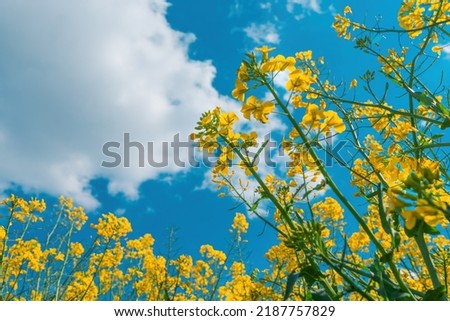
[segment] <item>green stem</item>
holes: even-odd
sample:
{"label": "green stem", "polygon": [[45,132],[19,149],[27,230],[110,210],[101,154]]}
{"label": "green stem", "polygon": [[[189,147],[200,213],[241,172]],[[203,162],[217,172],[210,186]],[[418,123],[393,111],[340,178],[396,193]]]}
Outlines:
{"label": "green stem", "polygon": [[414,238],[418,246],[425,263],[426,266],[431,279],[434,289],[441,287],[441,284],[435,267],[434,264],[431,259],[430,253],[424,238],[423,226],[424,226],[422,221],[420,224],[419,230],[417,234]]}
{"label": "green stem", "polygon": [[221,137],[226,143],[228,145],[235,151],[238,156],[245,164],[247,168],[256,180],[263,190],[265,194],[272,202],[280,212],[283,218],[291,229],[295,229],[295,226],[285,209],[271,192],[265,183],[257,172],[253,167],[252,164],[249,164],[246,157],[242,153],[237,146],[236,146],[224,136],[222,134]]}

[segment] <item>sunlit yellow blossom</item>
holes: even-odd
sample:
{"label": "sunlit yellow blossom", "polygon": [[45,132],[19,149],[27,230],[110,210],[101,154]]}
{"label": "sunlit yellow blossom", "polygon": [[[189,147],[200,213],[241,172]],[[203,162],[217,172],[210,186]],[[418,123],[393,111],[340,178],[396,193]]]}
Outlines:
{"label": "sunlit yellow blossom", "polygon": [[239,232],[240,233],[246,233],[249,225],[244,214],[238,212],[235,216],[233,221],[232,228]]}
{"label": "sunlit yellow blossom", "polygon": [[171,261],[171,264],[177,266],[177,269],[180,276],[187,278],[190,276],[193,266],[193,261],[191,256],[183,255],[182,255],[176,259]]}
{"label": "sunlit yellow blossom", "polygon": [[73,223],[75,228],[79,231],[86,222],[88,218],[83,208],[81,207],[74,207],[73,209],[67,210],[66,210],[69,220]]}
{"label": "sunlit yellow blossom", "polygon": [[243,82],[246,82],[251,79],[250,78],[248,73],[248,69],[246,65],[243,63],[242,62],[237,72],[237,78]]}
{"label": "sunlit yellow blossom", "polygon": [[299,95],[294,95],[291,100],[292,104],[295,108],[304,107],[305,107],[309,104],[303,101],[301,96]]}
{"label": "sunlit yellow blossom", "polygon": [[352,10],[350,6],[346,6],[343,11],[344,14],[351,13],[352,13]]}
{"label": "sunlit yellow blossom", "polygon": [[56,256],[55,254],[54,260],[57,261],[63,261],[65,256],[64,255],[64,254],[60,252],[60,254],[59,252]]}
{"label": "sunlit yellow blossom", "polygon": [[311,86],[316,80],[315,75],[314,77],[308,69],[308,71],[304,71],[299,69],[295,69],[295,70],[289,73],[289,79],[286,84],[286,88],[288,91],[292,91],[303,92],[309,90]]}
{"label": "sunlit yellow blossom", "polygon": [[274,102],[268,101],[263,102],[254,96],[250,96],[243,105],[241,111],[246,119],[250,119],[250,116],[253,116],[257,120],[265,124],[268,120],[268,116],[275,108]]}
{"label": "sunlit yellow blossom", "polygon": [[434,52],[437,53],[438,56],[440,56],[442,52],[443,48],[442,46],[434,46],[430,49]]}
{"label": "sunlit yellow blossom", "polygon": [[219,288],[219,295],[221,299],[228,300],[238,301],[247,300],[255,300],[257,294],[255,293],[256,287],[250,276],[245,274],[245,265],[240,262],[233,262],[230,271],[232,276],[232,280],[228,282],[223,286]]}
{"label": "sunlit yellow blossom", "polygon": [[[4,227],[2,226],[0,226],[0,242],[2,242],[6,237],[6,231]],[[1,244],[0,246],[2,246]]]}
{"label": "sunlit yellow blossom", "polygon": [[[398,15],[398,19],[400,26],[404,29],[408,31],[410,38],[415,38],[422,33],[421,29],[425,24],[425,15],[424,17],[425,8],[419,6],[415,4],[413,5],[408,1],[404,1],[401,6]],[[419,2],[416,4],[420,4]]]}
{"label": "sunlit yellow blossom", "polygon": [[93,276],[82,272],[75,272],[73,275],[73,281],[69,284],[65,293],[64,299],[68,301],[81,300],[92,301],[98,299],[98,289],[96,285],[93,281]]}
{"label": "sunlit yellow blossom", "polygon": [[295,55],[298,60],[303,60],[308,61],[312,59],[312,52],[311,50],[307,50],[305,51],[297,52]]}
{"label": "sunlit yellow blossom", "polygon": [[91,226],[96,230],[98,235],[102,237],[107,241],[111,240],[117,240],[132,231],[131,225],[127,218],[123,217],[117,218],[112,212],[107,214],[103,214],[102,217],[98,219],[98,224],[92,224]]}
{"label": "sunlit yellow blossom", "polygon": [[306,110],[306,112],[302,120],[302,125],[306,126],[312,129],[316,129],[320,126],[320,122],[325,116],[323,109],[319,109],[319,106],[315,104],[309,104]]}
{"label": "sunlit yellow blossom", "polygon": [[356,252],[361,250],[368,251],[367,247],[370,243],[370,240],[368,235],[364,231],[360,231],[352,234],[348,240],[348,245],[350,249],[354,252]]}
{"label": "sunlit yellow blossom", "polygon": [[33,211],[37,211],[41,213],[45,211],[46,207],[46,204],[44,200],[38,200],[33,198],[33,199],[30,200],[28,205],[31,212]]}
{"label": "sunlit yellow blossom", "polygon": [[200,253],[205,257],[209,259],[208,263],[211,264],[215,262],[217,262],[220,264],[224,264],[226,259],[226,257],[225,253],[219,250],[215,250],[211,245],[202,245],[200,248]]}
{"label": "sunlit yellow blossom", "polygon": [[42,301],[43,297],[43,293],[41,292],[35,291],[37,290],[32,290],[30,295],[30,299],[33,301]]}
{"label": "sunlit yellow blossom", "polygon": [[319,202],[313,205],[312,209],[315,214],[319,216],[323,220],[332,220],[334,221],[339,220],[344,218],[343,213],[344,212],[342,208],[338,202],[334,199],[330,197],[326,197],[324,201]]}
{"label": "sunlit yellow blossom", "polygon": [[327,132],[332,129],[337,133],[341,133],[345,131],[346,127],[343,121],[338,115],[336,112],[329,110],[328,111],[324,111],[324,118],[323,122],[320,126],[321,130]]}
{"label": "sunlit yellow blossom", "polygon": [[262,64],[261,69],[264,72],[279,72],[287,69],[292,71],[295,67],[295,58],[291,57],[286,58],[282,55],[278,55],[275,57],[270,58],[267,62],[266,62]]}
{"label": "sunlit yellow blossom", "polygon": [[70,255],[71,255],[78,258],[79,257],[84,253],[84,248],[82,244],[78,242],[74,242],[70,244],[69,256]]}
{"label": "sunlit yellow blossom", "polygon": [[347,37],[351,34],[347,31],[351,25],[351,21],[346,17],[339,14],[334,15],[335,21],[332,25],[339,37]]}
{"label": "sunlit yellow blossom", "polygon": [[9,260],[8,258],[9,269],[13,269],[15,273],[19,274],[20,273],[27,268],[31,269],[33,271],[38,272],[44,269],[44,254],[41,245],[36,239],[25,241],[18,239],[15,244],[11,245],[9,249]]}
{"label": "sunlit yellow blossom", "polygon": [[236,114],[232,111],[228,113],[223,112],[219,114],[219,133],[223,135],[227,135],[229,136],[232,132],[232,127],[235,122],[239,119]]}
{"label": "sunlit yellow blossom", "polygon": [[239,79],[237,79],[235,89],[232,90],[232,96],[238,100],[241,101],[243,101],[245,97],[245,94],[248,90],[247,84]]}
{"label": "sunlit yellow blossom", "polygon": [[268,59],[268,53],[274,50],[276,48],[272,47],[267,47],[265,44],[264,46],[257,48],[254,49],[262,53],[262,59],[263,61],[267,61]]}

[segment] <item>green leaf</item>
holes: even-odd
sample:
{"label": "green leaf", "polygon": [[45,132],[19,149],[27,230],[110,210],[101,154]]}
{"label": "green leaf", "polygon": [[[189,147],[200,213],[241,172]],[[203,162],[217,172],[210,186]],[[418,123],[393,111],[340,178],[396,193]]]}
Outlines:
{"label": "green leaf", "polygon": [[383,203],[383,195],[382,188],[381,184],[378,184],[378,200],[379,214],[381,222],[382,227],[384,231],[388,234],[392,236],[392,232],[391,227],[388,221],[386,212],[385,211]]}
{"label": "green leaf", "polygon": [[403,82],[399,80],[393,76],[387,73],[383,72],[382,72],[385,77],[386,77],[395,83],[402,87],[404,87]]}
{"label": "green leaf", "polygon": [[424,301],[446,301],[446,294],[445,287],[443,286],[441,286],[435,289],[428,290],[425,294],[423,298]]}
{"label": "green leaf", "polygon": [[441,134],[437,134],[433,135],[429,138],[432,140],[437,140],[443,137],[445,135]]}
{"label": "green leaf", "polygon": [[313,300],[316,301],[333,301],[333,300],[324,289],[320,288],[322,289],[312,290],[311,291],[311,295]]}
{"label": "green leaf", "polygon": [[384,255],[380,257],[380,262],[382,263],[386,263],[390,261],[393,257],[393,253],[394,252],[390,251],[388,252]]}
{"label": "green leaf", "polygon": [[391,301],[402,301],[411,300],[411,296],[407,293],[403,291],[396,285],[392,282],[389,276],[385,271],[384,265],[380,265],[380,261],[382,261],[382,259],[379,261],[377,257],[375,257],[374,262],[369,269],[374,274],[373,279],[377,282],[379,286],[376,290],[382,296],[387,298]]}
{"label": "green leaf", "polygon": [[322,273],[313,267],[311,266],[307,266],[301,270],[299,274],[299,276],[303,277],[309,286],[313,285],[314,283],[324,276]]}
{"label": "green leaf", "polygon": [[380,100],[383,104],[386,100],[386,98],[389,88],[389,83],[387,82],[386,81],[385,86],[384,93],[382,98]]}
{"label": "green leaf", "polygon": [[259,203],[259,201],[262,199],[259,199],[254,202],[249,210],[252,211],[252,212],[257,210]]}
{"label": "green leaf", "polygon": [[426,93],[422,92],[415,92],[411,90],[410,93],[413,97],[423,105],[429,107],[430,107],[434,104],[434,100],[428,96],[427,95]]}
{"label": "green leaf", "polygon": [[395,230],[393,232],[393,236],[392,241],[393,247],[394,249],[398,249],[399,246],[401,241],[401,236],[399,232]]}
{"label": "green leaf", "polygon": [[299,278],[300,277],[300,273],[299,272],[293,273],[293,272],[289,274],[287,278],[286,287],[284,295],[283,300],[287,300],[291,293],[292,293],[294,286],[296,282]]}
{"label": "green leaf", "polygon": [[450,127],[450,118],[448,118],[446,117],[440,127],[441,129],[445,129],[449,127]]}
{"label": "green leaf", "polygon": [[405,227],[404,230],[405,230],[405,234],[409,237],[415,237],[417,235],[418,231],[418,225],[417,223],[413,229],[409,229]]}
{"label": "green leaf", "polygon": [[433,227],[425,223],[423,225],[423,232],[427,234],[435,235],[439,235],[440,233],[440,231],[435,227]]}

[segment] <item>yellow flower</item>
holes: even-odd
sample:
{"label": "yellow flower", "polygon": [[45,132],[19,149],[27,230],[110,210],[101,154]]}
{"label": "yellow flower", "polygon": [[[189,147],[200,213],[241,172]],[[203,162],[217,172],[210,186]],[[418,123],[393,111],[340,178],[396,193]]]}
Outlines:
{"label": "yellow flower", "polygon": [[0,226],[0,242],[2,242],[6,237],[6,231],[4,227],[2,226]]}
{"label": "yellow flower", "polygon": [[309,70],[305,72],[305,71],[298,69],[296,69],[289,74],[289,79],[286,84],[286,88],[288,91],[292,91],[303,92],[309,90],[312,84],[316,82],[316,77],[311,75],[311,73]]}
{"label": "yellow flower", "polygon": [[243,101],[245,97],[245,94],[248,90],[247,84],[239,79],[236,80],[236,85],[235,89],[232,90],[232,96],[238,100],[241,101]]}
{"label": "yellow flower", "polygon": [[351,26],[351,21],[347,18],[338,14],[334,16],[335,20],[335,21],[332,25],[333,29],[334,28],[338,35],[338,37],[349,37],[350,33],[347,33],[347,29]]}
{"label": "yellow flower", "polygon": [[98,289],[93,280],[93,276],[89,274],[84,272],[78,271],[73,274],[73,278],[72,282],[68,285],[65,293],[64,300],[70,301],[79,300],[92,301],[98,299]]}
{"label": "yellow flower", "polygon": [[295,58],[291,57],[286,58],[282,55],[277,55],[277,56],[273,58],[273,57],[268,61],[262,64],[261,69],[264,73],[269,72],[277,72],[282,71],[286,69],[293,70],[295,67]]}
{"label": "yellow flower", "polygon": [[82,227],[86,222],[88,218],[83,208],[81,207],[76,207],[71,210],[72,209],[67,209],[66,212],[68,216],[68,218],[72,223],[77,230],[81,230]]}
{"label": "yellow flower", "polygon": [[82,244],[78,242],[74,242],[70,244],[69,256],[70,255],[71,255],[75,257],[81,257],[81,256],[84,252],[84,248]]}
{"label": "yellow flower", "polygon": [[443,47],[441,46],[434,46],[430,49],[434,52],[437,53],[438,56],[440,56],[443,49]]}
{"label": "yellow flower", "polygon": [[59,198],[59,202],[61,207],[67,207],[68,210],[72,209],[73,205],[73,200],[70,198],[65,198],[62,194]]}
{"label": "yellow flower", "polygon": [[344,14],[351,13],[352,13],[352,10],[350,6],[346,6],[343,11]]}
{"label": "yellow flower", "polygon": [[352,79],[351,83],[350,84],[350,88],[353,88],[357,86],[357,80],[356,79]]}
{"label": "yellow flower", "polygon": [[367,248],[370,243],[370,241],[369,237],[365,231],[360,231],[353,233],[348,240],[348,245],[352,252],[356,252],[360,250],[362,250],[367,251],[368,249]]}
{"label": "yellow flower", "polygon": [[31,199],[28,204],[30,212],[37,211],[41,213],[45,211],[46,207],[46,204],[44,200]]}
{"label": "yellow flower", "polygon": [[224,112],[220,113],[219,119],[219,123],[220,127],[219,129],[220,133],[224,135],[228,135],[228,133],[232,131],[232,127],[235,122],[239,119],[235,113],[231,111],[232,112],[226,113]]}
{"label": "yellow flower", "polygon": [[322,221],[330,220],[335,221],[340,220],[344,218],[343,213],[344,211],[338,202],[334,199],[330,197],[326,197],[325,200],[314,204],[312,208],[312,210],[314,214],[319,216]]}
{"label": "yellow flower", "polygon": [[262,53],[262,59],[263,61],[267,61],[268,59],[268,53],[274,50],[276,48],[272,47],[270,48],[265,45],[259,48],[256,48],[254,49]]}
{"label": "yellow flower", "polygon": [[416,215],[414,210],[405,210],[401,212],[401,216],[404,218],[405,222],[405,227],[410,230],[414,228],[416,224],[417,220],[417,215]]}
{"label": "yellow flower", "polygon": [[308,51],[304,51],[298,52],[296,54],[296,58],[299,60],[305,60],[307,61],[312,60],[312,51],[310,50],[306,50]]}
{"label": "yellow flower", "polygon": [[30,295],[30,299],[33,301],[42,301],[43,294],[41,294],[43,293],[35,290],[32,290]]}
{"label": "yellow flower", "polygon": [[54,260],[57,261],[64,261],[64,257],[65,257],[63,253],[59,252],[56,256],[55,254]]}
{"label": "yellow flower", "polygon": [[226,257],[225,253],[219,250],[215,250],[211,245],[207,244],[206,245],[202,245],[200,248],[200,253],[205,257],[209,259],[208,264],[212,264],[216,262],[222,265],[225,263]]}
{"label": "yellow flower", "polygon": [[14,270],[15,273],[19,274],[26,270],[24,263],[27,262],[26,267],[33,271],[38,272],[44,269],[44,253],[42,252],[41,245],[37,240],[33,239],[28,241],[24,241],[21,239],[17,239],[15,244],[12,245],[9,249],[9,254],[10,258],[8,263],[9,269]]}
{"label": "yellow flower", "polygon": [[182,255],[176,260],[172,260],[169,264],[177,266],[177,270],[180,276],[187,278],[189,278],[193,267],[193,261],[191,256],[183,255]]}
{"label": "yellow flower", "polygon": [[233,263],[230,269],[232,280],[228,282],[223,286],[219,288],[219,298],[226,300],[238,301],[249,300],[256,300],[256,286],[250,276],[245,274],[245,265],[240,262],[233,262]]}
{"label": "yellow flower", "polygon": [[245,265],[241,262],[233,262],[232,267],[231,265],[230,271],[233,277],[241,276],[245,274]]}
{"label": "yellow flower", "polygon": [[345,131],[346,127],[343,121],[338,115],[336,112],[330,110],[328,111],[324,111],[324,115],[325,117],[324,121],[321,125],[320,128],[324,131],[329,131],[333,127],[336,132],[337,133],[341,133]]}
{"label": "yellow flower", "polygon": [[91,227],[97,230],[97,234],[102,237],[107,241],[111,240],[117,240],[125,236],[132,231],[131,225],[129,221],[124,217],[117,217],[111,213],[101,215],[104,218],[99,218],[97,225],[92,224]]}
{"label": "yellow flower", "polygon": [[254,96],[250,96],[247,100],[243,105],[241,111],[246,119],[250,119],[251,114],[256,120],[258,120],[263,123],[266,123],[268,120],[267,116],[275,109],[274,103],[270,101],[263,102]]}
{"label": "yellow flower", "polygon": [[426,17],[424,16],[425,8],[419,6],[420,3],[412,5],[409,1],[404,1],[401,6],[398,15],[398,20],[401,27],[407,31],[411,39],[415,38],[421,34],[422,32],[421,28],[423,28],[425,24]]}
{"label": "yellow flower", "polygon": [[237,212],[235,216],[233,221],[232,228],[236,230],[239,233],[246,233],[249,225],[244,214]]}
{"label": "yellow flower", "polygon": [[308,126],[312,129],[315,129],[319,127],[319,123],[321,119],[323,119],[325,115],[324,114],[323,110],[319,109],[319,106],[315,104],[309,104],[307,107],[306,112],[302,119],[302,122],[301,122],[303,126]]}
{"label": "yellow flower", "polygon": [[248,73],[248,69],[246,65],[243,63],[242,62],[237,72],[237,78],[243,82],[244,82],[248,81],[250,78]]}

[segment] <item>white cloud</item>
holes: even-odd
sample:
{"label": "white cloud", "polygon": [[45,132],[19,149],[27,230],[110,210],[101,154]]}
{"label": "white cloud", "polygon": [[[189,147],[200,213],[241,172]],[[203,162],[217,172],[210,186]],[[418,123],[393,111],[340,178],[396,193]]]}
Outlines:
{"label": "white cloud", "polygon": [[287,0],[287,8],[288,12],[292,13],[294,10],[295,5],[300,5],[303,10],[308,11],[312,11],[316,13],[322,13],[322,10],[320,6],[321,2],[321,0]]}
{"label": "white cloud", "polygon": [[[122,192],[131,198],[138,198],[138,186],[146,180],[156,178],[163,173],[173,174],[183,169],[172,164],[164,168],[145,167],[117,168],[102,168],[101,162],[112,160],[101,154],[104,142],[113,141],[123,142],[123,133],[129,132],[131,140],[144,143],[151,141],[160,149],[163,141],[171,142],[175,133],[180,133],[180,140],[186,140],[201,112],[218,105],[230,104],[229,100],[220,96],[211,85],[216,71],[210,61],[191,61],[187,54],[189,45],[196,37],[172,30],[165,18],[167,4],[166,0],[95,0],[60,1],[52,0],[31,1],[5,0],[0,2],[0,49],[2,57],[0,61],[0,156],[0,179],[2,190],[14,184],[20,185],[26,191],[46,192],[55,195],[66,194],[91,209],[98,205],[89,188],[90,179],[104,177],[110,180],[109,189],[112,194]],[[161,150],[155,150],[154,160],[161,159]]]}
{"label": "white cloud", "polygon": [[124,208],[117,208],[114,212],[114,214],[118,216],[122,216],[126,213],[126,209]]}
{"label": "white cloud", "polygon": [[276,26],[271,23],[260,24],[252,23],[244,29],[245,34],[257,44],[276,44],[280,42],[280,37],[277,30]]}
{"label": "white cloud", "polygon": [[446,44],[441,46],[443,47],[442,51],[443,57],[446,59],[450,59],[450,43]]}
{"label": "white cloud", "polygon": [[337,13],[337,9],[335,8],[333,4],[330,4],[328,7],[328,11],[333,15]]}

